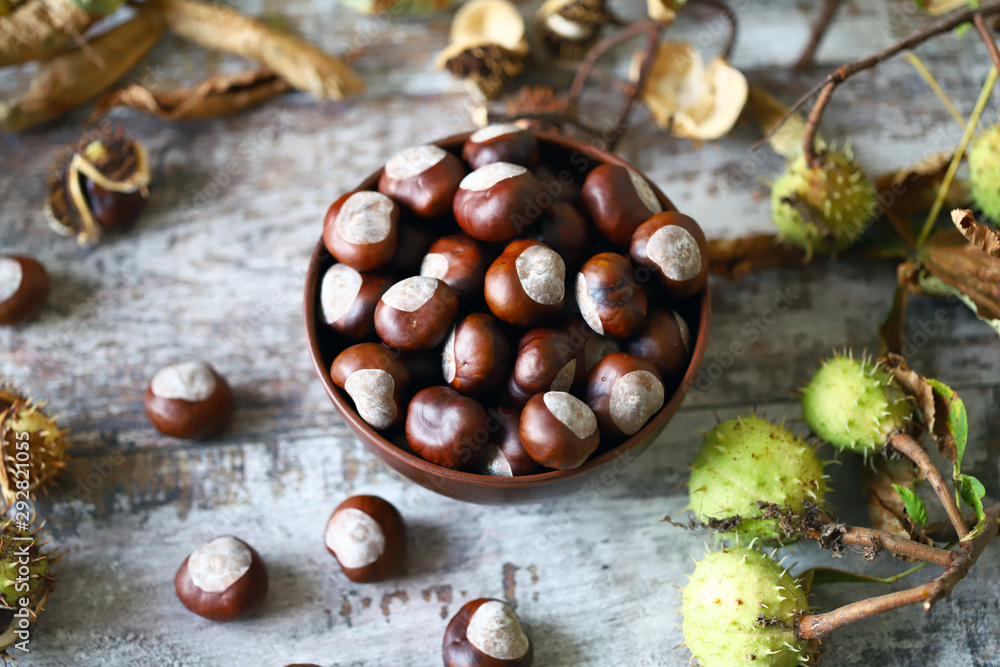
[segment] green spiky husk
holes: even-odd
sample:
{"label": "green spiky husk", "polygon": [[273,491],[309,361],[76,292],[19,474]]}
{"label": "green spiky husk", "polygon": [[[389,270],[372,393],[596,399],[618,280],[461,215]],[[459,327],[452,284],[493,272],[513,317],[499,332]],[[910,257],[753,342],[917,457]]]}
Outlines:
{"label": "green spiky husk", "polygon": [[[50,555],[41,551],[37,534],[23,528],[18,528],[12,520],[8,519],[0,530],[0,599],[0,606],[13,610],[21,609],[21,598],[27,598],[27,604],[22,606],[28,610],[27,621],[33,623],[42,611],[54,584]],[[8,626],[0,629],[0,652],[4,651],[19,639],[12,631],[19,621],[16,617]]]}
{"label": "green spiky husk", "polygon": [[[16,481],[18,477],[19,448],[24,442],[28,442],[27,479],[29,484],[28,491],[33,495],[39,491],[44,491],[66,467],[67,451],[69,444],[66,436],[69,431],[59,428],[56,419],[44,412],[43,405],[28,397],[18,388],[0,378],[0,491],[6,503],[13,502],[16,495]],[[29,434],[25,441],[23,433]]]}
{"label": "green spiky husk", "polygon": [[974,142],[968,154],[971,193],[977,207],[995,222],[1000,222],[1000,124],[990,128],[981,134]]}
{"label": "green spiky husk", "polygon": [[829,150],[821,155],[822,164],[810,169],[803,155],[790,162],[783,174],[773,185],[771,195],[772,218],[782,240],[812,252],[827,253],[842,250],[850,246],[862,233],[872,217],[877,205],[874,186],[869,182],[860,166],[846,153]]}
{"label": "green spiky husk", "polygon": [[763,519],[756,502],[765,502],[788,507],[797,513],[803,512],[807,503],[819,505],[823,503],[827,487],[823,475],[823,466],[812,447],[783,427],[754,416],[731,419],[721,423],[706,435],[692,466],[689,484],[689,505],[703,524],[739,515],[743,519],[734,531],[741,540],[756,538],[770,544],[797,540],[800,536],[784,537],[776,519]]}
{"label": "green spiky husk", "polygon": [[894,432],[905,430],[914,412],[904,393],[889,373],[870,360],[836,356],[826,361],[816,373],[802,395],[803,418],[814,433],[837,448],[867,454],[884,447]]}
{"label": "green spiky husk", "polygon": [[793,667],[806,661],[811,653],[808,643],[798,638],[793,630],[796,619],[808,609],[807,595],[795,579],[775,561],[755,550],[743,547],[735,547],[710,553],[698,563],[683,593],[682,611],[685,643],[701,667],[742,667],[749,664],[762,667]]}

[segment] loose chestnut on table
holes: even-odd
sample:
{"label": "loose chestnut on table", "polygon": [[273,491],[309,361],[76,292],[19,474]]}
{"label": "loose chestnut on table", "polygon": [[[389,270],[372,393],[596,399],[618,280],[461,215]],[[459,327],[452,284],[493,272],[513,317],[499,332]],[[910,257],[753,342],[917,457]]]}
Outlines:
{"label": "loose chestnut on table", "polygon": [[663,382],[655,365],[649,360],[626,353],[616,353],[606,357],[595,366],[589,375],[586,402],[597,417],[602,436],[611,439],[621,439],[637,433],[663,405],[665,397]]}
{"label": "loose chestnut on table", "polygon": [[677,312],[668,308],[651,308],[648,313],[645,325],[628,344],[626,350],[629,354],[646,359],[655,365],[663,381],[668,383],[679,378],[687,368],[692,352],[692,341],[687,323]]}
{"label": "loose chestnut on table", "polygon": [[191,611],[208,619],[219,622],[232,621],[250,614],[257,610],[264,601],[268,588],[268,576],[267,569],[260,555],[246,543],[232,536],[221,536],[190,554],[184,561],[175,576],[175,587],[178,598]]}
{"label": "loose chestnut on table", "polygon": [[566,203],[557,202],[546,208],[542,215],[528,230],[525,236],[545,243],[560,255],[567,266],[576,269],[587,259],[589,242],[589,233],[586,220],[574,206]]}
{"label": "loose chestnut on table", "polygon": [[635,230],[653,215],[661,212],[663,208],[648,182],[636,172],[624,166],[613,164],[602,164],[589,173],[583,185],[581,196],[586,211],[600,233],[612,243],[623,246],[628,245]]}
{"label": "loose chestnut on table", "polygon": [[481,598],[466,603],[450,621],[445,632],[442,650],[444,667],[531,667],[533,659],[533,646],[523,629],[514,609],[503,601]]}
{"label": "loose chestnut on table", "polygon": [[565,303],[565,263],[557,253],[541,242],[525,239],[511,242],[487,271],[484,290],[486,302],[491,312],[501,320],[520,326],[535,326],[559,314]]}
{"label": "loose chestnut on table", "polygon": [[520,426],[521,410],[508,407],[500,407],[486,411],[490,419],[498,423],[499,427],[487,448],[487,453],[482,462],[479,470],[482,474],[499,477],[516,477],[537,474],[547,471],[544,467],[532,459],[524,448],[520,438]]}
{"label": "loose chestnut on table", "polygon": [[396,250],[398,226],[400,215],[397,205],[388,197],[382,193],[370,191],[356,191],[344,195],[331,205],[325,217],[323,238],[328,251],[339,261],[359,271],[368,271],[379,268],[387,264]]}
{"label": "loose chestnut on table", "polygon": [[43,307],[49,295],[51,286],[49,275],[42,265],[32,258],[23,256],[0,256],[0,325],[11,325],[20,324],[33,318]]}
{"label": "loose chestnut on table", "polygon": [[519,432],[523,446],[531,458],[546,467],[564,470],[578,468],[595,451],[600,443],[600,434],[596,416],[587,404],[567,392],[549,391],[532,397],[522,410]]}
{"label": "loose chestnut on table", "polygon": [[449,387],[430,387],[417,392],[409,403],[405,427],[407,442],[416,453],[426,460],[448,468],[462,470],[473,470],[477,468],[486,454],[490,433],[488,416],[481,404]]}
{"label": "loose chestnut on table", "polygon": [[454,328],[446,341],[442,357],[442,370],[445,383],[464,394],[474,396],[486,396],[502,387],[509,369],[510,347],[498,321],[493,316],[482,313],[473,313],[462,319]]}
{"label": "loose chestnut on table", "polygon": [[539,217],[552,200],[532,173],[522,166],[504,162],[495,162],[477,169],[463,178],[455,195],[453,208],[456,221],[463,231],[477,239],[489,242],[499,242],[509,240],[526,231],[531,223]]}
{"label": "loose chestnut on table", "polygon": [[467,298],[472,299],[481,297],[486,273],[491,262],[484,247],[480,242],[465,234],[455,234],[440,238],[432,244],[428,252],[423,258],[420,269],[420,275],[440,279],[453,289],[460,299]]}
{"label": "loose chestnut on table", "polygon": [[377,334],[389,346],[407,351],[431,349],[441,343],[449,333],[459,308],[459,302],[456,294],[447,284],[436,278],[421,276],[414,276],[396,283],[383,294],[375,310],[374,323]]}
{"label": "loose chestnut on table", "polygon": [[385,430],[402,420],[401,394],[410,381],[410,370],[399,358],[398,354],[378,343],[362,343],[345,349],[335,359],[330,370],[330,377],[334,384],[345,391],[351,398],[360,417],[374,429]]}
{"label": "loose chestnut on table", "polygon": [[227,425],[231,417],[233,398],[232,392],[226,381],[207,363],[192,360],[163,368],[154,375],[146,391],[144,401],[146,415],[157,430],[166,435],[186,439],[202,439],[217,434]]}
{"label": "loose chestnut on table", "polygon": [[377,496],[363,495],[349,498],[339,505],[330,516],[325,529],[324,540],[327,549],[336,559],[347,578],[356,583],[371,583],[385,580],[395,575],[404,564],[406,549],[406,529],[401,515],[391,503]]}
{"label": "loose chestnut on table", "polygon": [[538,160],[539,152],[537,140],[532,133],[516,125],[504,123],[489,125],[472,133],[463,148],[463,158],[474,170],[491,163],[506,162],[532,168]]}
{"label": "loose chestnut on table", "polygon": [[648,303],[645,288],[636,281],[633,267],[626,258],[616,253],[605,252],[594,256],[584,264],[576,278],[576,298],[580,313],[589,326],[598,334],[624,338],[629,336],[639,329],[645,320]]}
{"label": "loose chestnut on table", "polygon": [[559,329],[549,328],[539,328],[528,332],[520,340],[513,371],[508,382],[508,393],[515,406],[523,407],[533,395],[549,391],[569,392],[576,376],[577,353],[568,335]]}
{"label": "loose chestnut on table", "polygon": [[392,280],[386,274],[378,272],[360,272],[345,264],[338,263],[331,266],[324,275],[320,288],[320,311],[324,322],[335,332],[355,340],[361,340],[374,334],[374,312],[381,297],[392,284]]}
{"label": "loose chestnut on table", "polygon": [[631,258],[639,266],[644,267],[654,273],[664,285],[669,295],[674,298],[683,298],[693,295],[703,288],[708,278],[709,266],[707,241],[701,228],[692,218],[674,211],[668,211],[654,216],[639,226],[632,238],[630,249]]}
{"label": "loose chestnut on table", "polygon": [[457,157],[435,145],[421,145],[405,149],[394,155],[387,161],[377,189],[394,200],[410,213],[422,218],[440,218],[449,212],[459,184],[466,174],[465,168]]}

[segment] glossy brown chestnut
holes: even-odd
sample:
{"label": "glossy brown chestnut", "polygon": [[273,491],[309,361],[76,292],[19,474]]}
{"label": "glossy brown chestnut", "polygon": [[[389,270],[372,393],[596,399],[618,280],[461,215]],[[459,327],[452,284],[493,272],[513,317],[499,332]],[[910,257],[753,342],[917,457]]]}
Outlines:
{"label": "glossy brown chestnut", "polygon": [[398,226],[398,237],[396,251],[390,261],[388,267],[395,275],[408,276],[419,274],[423,260],[434,240],[431,230],[420,224],[416,224],[402,220]]}
{"label": "glossy brown chestnut", "polygon": [[549,391],[569,392],[575,378],[577,362],[577,352],[567,334],[559,329],[547,328],[540,328],[530,331],[524,335],[519,343],[518,351],[513,370],[508,381],[508,389],[512,402],[518,407],[524,406],[533,395]]}
{"label": "glossy brown chestnut", "polygon": [[118,192],[107,190],[89,178],[81,177],[85,186],[86,198],[96,221],[104,228],[116,232],[126,231],[132,228],[136,222],[146,202],[148,196],[139,191],[133,192]]}
{"label": "glossy brown chestnut", "polygon": [[50,292],[51,285],[48,273],[41,264],[32,258],[21,256],[0,256],[0,325],[11,325],[23,323],[36,315],[44,305]]}
{"label": "glossy brown chestnut", "polygon": [[418,392],[411,400],[408,409],[405,428],[407,440],[413,450],[424,459],[447,468],[463,470],[475,470],[485,456],[489,437],[488,417],[482,406],[474,399],[463,395],[449,387],[429,387]]}
{"label": "glossy brown chestnut", "polygon": [[400,212],[394,201],[382,193],[370,191],[355,191],[342,196],[331,205],[325,217],[323,239],[328,251],[339,261],[359,271],[368,271],[382,267],[390,261],[396,249]]}
{"label": "glossy brown chestnut", "polygon": [[461,182],[454,199],[454,212],[456,220],[464,232],[477,239],[489,242],[499,242],[509,240],[522,233],[542,214],[543,209],[552,203],[552,199],[532,173],[522,166],[504,162],[495,162],[484,166],[468,174]]}
{"label": "glossy brown chestnut", "polygon": [[551,391],[535,395],[527,402],[522,411],[519,431],[523,446],[531,458],[546,467],[563,470],[573,469],[581,466],[597,448],[601,439],[596,417],[587,404],[566,392]]}
{"label": "glossy brown chestnut", "polygon": [[585,390],[589,374],[592,369],[600,360],[609,355],[621,351],[618,341],[613,338],[597,335],[582,318],[575,318],[563,326],[563,331],[568,335],[571,345],[576,352],[576,370],[573,386],[573,393],[579,393]]}
{"label": "glossy brown chestnut", "polygon": [[463,158],[474,170],[491,163],[506,162],[530,168],[534,166],[540,156],[537,140],[531,132],[512,124],[492,124],[472,133],[463,148]]}
{"label": "glossy brown chestnut", "polygon": [[378,185],[379,192],[389,196],[409,212],[424,218],[438,218],[448,213],[458,187],[466,172],[460,160],[440,147],[432,145],[419,145],[404,150],[394,155],[388,160]]}
{"label": "glossy brown chestnut", "polygon": [[575,206],[579,204],[581,189],[580,183],[576,180],[574,171],[564,168],[559,170],[548,164],[539,164],[534,170],[535,177],[542,183],[544,189],[551,194],[556,202],[568,203]]}
{"label": "glossy brown chestnut", "polygon": [[433,243],[421,262],[420,275],[438,278],[450,286],[460,298],[477,298],[482,294],[486,271],[490,262],[482,243],[465,234],[456,234],[443,237]]}
{"label": "glossy brown chestnut", "polygon": [[429,349],[441,343],[449,332],[458,311],[459,303],[455,292],[444,282],[433,277],[414,276],[396,283],[383,294],[376,307],[374,321],[376,332],[387,345],[407,351]]}
{"label": "glossy brown chestnut", "polygon": [[659,277],[671,297],[684,298],[700,291],[708,278],[709,266],[707,241],[701,228],[692,218],[674,211],[669,211],[653,216],[637,228],[632,238],[630,254],[636,264],[646,268]]}
{"label": "glossy brown chestnut", "polygon": [[615,253],[600,253],[587,261],[576,276],[576,297],[579,310],[584,320],[597,334],[623,338],[629,336],[640,328],[645,320],[647,308],[647,297],[645,288],[636,281],[634,270],[627,258]]}
{"label": "glossy brown chestnut", "polygon": [[491,427],[495,421],[497,427],[487,448],[487,453],[478,472],[487,475],[501,477],[513,477],[531,475],[545,472],[546,468],[530,458],[520,439],[520,424],[521,410],[509,407],[501,407],[487,411],[491,421]]}
{"label": "glossy brown chestnut", "polygon": [[383,345],[375,343],[362,343],[345,349],[333,361],[329,375],[334,384],[345,391],[353,400],[358,414],[372,427],[381,430],[391,427],[402,419],[401,393],[410,382],[410,371],[397,354]]}
{"label": "glossy brown chestnut", "polygon": [[405,525],[400,514],[392,504],[377,496],[363,495],[349,498],[339,505],[330,516],[325,529],[324,540],[327,549],[337,560],[347,578],[356,583],[372,583],[388,579],[396,574],[404,563],[407,543]]}
{"label": "glossy brown chestnut", "polygon": [[445,344],[442,359],[443,378],[448,385],[466,395],[482,397],[501,388],[508,372],[510,357],[510,347],[498,321],[493,316],[482,313],[474,313],[465,317],[454,327]]}
{"label": "glossy brown chestnut", "polygon": [[320,309],[323,320],[334,331],[355,340],[361,340],[374,334],[374,313],[381,296],[393,283],[387,274],[375,272],[362,273],[344,264],[337,263],[331,266],[324,275],[320,288]]}
{"label": "glossy brown chestnut", "polygon": [[466,603],[450,621],[444,636],[442,652],[444,667],[530,667],[533,660],[533,647],[512,607],[499,600],[480,598]]}
{"label": "glossy brown chestnut", "polygon": [[222,536],[191,553],[184,561],[175,575],[175,587],[177,596],[187,609],[201,616],[217,622],[232,621],[250,614],[257,610],[263,602],[268,588],[268,574],[265,564],[257,552],[243,541],[231,536]]}
{"label": "glossy brown chestnut", "polygon": [[668,383],[681,377],[686,370],[692,351],[692,342],[688,325],[678,313],[668,308],[651,308],[644,326],[628,344],[626,350],[629,354],[649,360],[656,366],[662,379]]}
{"label": "glossy brown chestnut", "polygon": [[662,380],[655,365],[649,360],[626,353],[616,353],[606,357],[595,366],[589,376],[586,397],[586,402],[594,412],[600,425],[602,437],[616,439],[627,437],[639,431],[646,423],[663,406],[665,394]]}
{"label": "glossy brown chestnut", "polygon": [[157,430],[166,435],[186,439],[202,439],[217,434],[227,425],[231,417],[233,398],[229,385],[211,366],[203,362],[192,361],[176,364],[162,369],[153,376],[146,390],[144,401],[146,415]]}
{"label": "glossy brown chestnut", "polygon": [[663,208],[648,182],[636,172],[626,167],[612,164],[602,164],[589,173],[584,183],[581,195],[585,209],[601,234],[616,245],[628,245],[635,230],[653,215],[661,212]]}
{"label": "glossy brown chestnut", "polygon": [[525,239],[512,242],[489,268],[486,275],[484,293],[488,307],[495,316],[509,323],[521,326],[534,326],[558,314],[565,304],[565,263],[557,253],[541,242]]}
{"label": "glossy brown chestnut", "polygon": [[588,226],[582,215],[573,205],[557,202],[545,210],[537,222],[529,228],[526,237],[541,241],[559,253],[568,267],[575,270],[587,259],[589,236]]}

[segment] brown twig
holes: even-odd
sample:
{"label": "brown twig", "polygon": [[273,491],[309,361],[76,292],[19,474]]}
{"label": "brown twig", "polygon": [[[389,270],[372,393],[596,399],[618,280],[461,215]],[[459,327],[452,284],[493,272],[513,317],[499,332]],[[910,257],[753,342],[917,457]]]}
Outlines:
{"label": "brown twig", "polygon": [[928,562],[948,568],[954,563],[956,556],[954,552],[923,544],[909,539],[873,529],[862,527],[846,527],[843,534],[840,538],[840,542],[846,545],[851,545],[869,548],[884,549],[897,555],[906,556]]}
{"label": "brown twig", "polygon": [[572,104],[577,105],[585,84],[599,57],[605,52],[614,46],[630,39],[649,30],[651,25],[659,31],[659,27],[655,22],[647,21],[632,24],[618,33],[606,38],[594,46],[580,64],[575,78],[568,93],[568,98]]}
{"label": "brown twig", "polygon": [[802,71],[809,68],[812,64],[814,55],[841,3],[841,0],[824,0],[820,16],[812,28],[810,39],[794,67],[795,71]]}
{"label": "brown twig", "polygon": [[631,85],[635,86],[624,97],[608,142],[608,150],[613,151],[618,142],[625,133],[634,104],[644,88],[653,65],[659,44],[660,38],[660,26],[652,23],[648,25],[648,37],[647,44],[636,81]]}
{"label": "brown twig", "polygon": [[976,13],[973,22],[983,41],[987,48],[995,68],[1000,72],[1000,52],[994,39],[985,23],[982,14]]}
{"label": "brown twig", "polygon": [[937,495],[956,530],[959,539],[964,539],[968,533],[968,528],[957,505],[953,496],[940,472],[923,447],[907,434],[903,433],[898,433],[889,440],[890,446],[901,453],[915,463],[925,475]]}

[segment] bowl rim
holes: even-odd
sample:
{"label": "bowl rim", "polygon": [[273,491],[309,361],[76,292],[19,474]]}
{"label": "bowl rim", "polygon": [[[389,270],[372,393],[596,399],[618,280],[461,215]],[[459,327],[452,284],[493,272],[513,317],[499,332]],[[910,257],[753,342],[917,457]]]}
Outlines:
{"label": "bowl rim", "polygon": [[[319,323],[316,317],[316,297],[321,280],[320,269],[331,257],[324,244],[322,233],[311,255],[305,282],[304,323],[312,363],[328,395],[347,424],[356,434],[363,433],[368,441],[362,444],[378,447],[381,454],[408,468],[416,468],[426,475],[446,479],[459,484],[501,486],[510,488],[539,486],[591,473],[625,455],[648,438],[657,436],[677,411],[695,380],[707,347],[711,320],[711,295],[708,281],[699,293],[686,299],[693,300],[700,296],[698,333],[687,369],[671,398],[642,428],[627,439],[574,469],[548,471],[531,475],[502,477],[450,469],[430,462],[395,445],[365,422],[352,407],[349,400],[333,382],[324,361],[319,339]],[[554,144],[561,148],[578,152],[599,163],[616,164],[633,170],[645,178],[666,210],[678,209],[645,174],[622,158],[579,139],[555,133],[531,130],[539,141]],[[476,130],[469,130],[430,143],[448,149],[464,142]],[[363,180],[356,190],[375,189],[384,170],[383,166]],[[384,462],[400,471],[398,466]]]}

